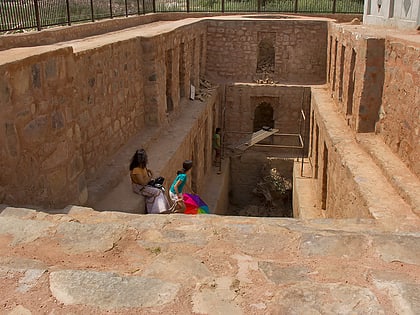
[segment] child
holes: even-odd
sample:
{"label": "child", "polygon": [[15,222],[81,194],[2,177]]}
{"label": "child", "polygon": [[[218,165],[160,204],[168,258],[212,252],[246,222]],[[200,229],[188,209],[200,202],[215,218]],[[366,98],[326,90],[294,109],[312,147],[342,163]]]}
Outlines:
{"label": "child", "polygon": [[183,166],[182,170],[178,171],[176,177],[171,186],[169,191],[169,195],[171,199],[176,205],[176,212],[184,212],[186,208],[183,199],[182,191],[187,182],[187,175],[186,173],[192,168],[193,162],[190,160],[186,160],[183,162]]}

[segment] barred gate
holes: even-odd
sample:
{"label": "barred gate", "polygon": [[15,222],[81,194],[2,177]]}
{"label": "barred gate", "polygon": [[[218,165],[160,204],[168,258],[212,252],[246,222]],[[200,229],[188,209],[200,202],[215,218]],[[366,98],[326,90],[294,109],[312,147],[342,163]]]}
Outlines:
{"label": "barred gate", "polygon": [[40,30],[46,27],[57,25],[68,25],[88,21],[92,21],[109,18],[138,15],[149,13],[178,12],[246,12],[253,13],[257,12],[309,13],[332,13],[363,14],[363,0],[0,0],[0,32],[15,31],[27,29],[35,29]]}

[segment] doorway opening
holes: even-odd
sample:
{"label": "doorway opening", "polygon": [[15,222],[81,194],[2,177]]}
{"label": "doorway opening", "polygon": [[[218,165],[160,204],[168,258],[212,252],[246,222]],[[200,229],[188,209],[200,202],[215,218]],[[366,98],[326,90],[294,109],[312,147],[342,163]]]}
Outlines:
{"label": "doorway opening", "polygon": [[256,108],[254,114],[253,132],[260,130],[264,127],[274,128],[273,109],[273,108],[270,103],[265,102],[261,102]]}
{"label": "doorway opening", "polygon": [[258,53],[257,66],[256,73],[261,73],[270,74],[274,73],[275,69],[275,51],[274,47],[273,42],[270,38],[265,38],[260,41],[258,48]]}

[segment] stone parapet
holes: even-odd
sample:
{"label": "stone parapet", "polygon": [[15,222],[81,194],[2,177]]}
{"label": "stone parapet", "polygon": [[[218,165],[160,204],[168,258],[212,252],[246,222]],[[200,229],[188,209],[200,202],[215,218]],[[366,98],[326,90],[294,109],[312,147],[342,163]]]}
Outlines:
{"label": "stone parapet", "polygon": [[373,314],[417,314],[420,310],[418,299],[420,264],[420,241],[418,233],[389,230],[372,220],[365,219],[343,220],[320,219],[316,220],[219,216],[213,215],[137,215],[114,212],[97,212],[89,208],[69,207],[54,215],[27,209],[5,208],[0,215],[0,238],[4,246],[0,247],[0,278],[2,282],[3,312],[38,313],[55,313],[198,314],[274,314],[278,312],[306,314],[316,309],[321,314],[344,313]]}

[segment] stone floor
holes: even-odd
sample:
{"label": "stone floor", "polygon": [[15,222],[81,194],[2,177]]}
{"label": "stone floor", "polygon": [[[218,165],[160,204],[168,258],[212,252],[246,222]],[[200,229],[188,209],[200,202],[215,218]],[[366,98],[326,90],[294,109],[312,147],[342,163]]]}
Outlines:
{"label": "stone floor", "polygon": [[0,215],[0,276],[2,284],[0,298],[1,314],[420,314],[420,233],[386,231],[374,220],[330,220],[325,219],[303,220],[274,218],[235,217],[212,215],[142,215],[117,212],[96,212],[89,208],[71,207],[64,209],[61,214],[49,214],[27,209],[5,207]]}

